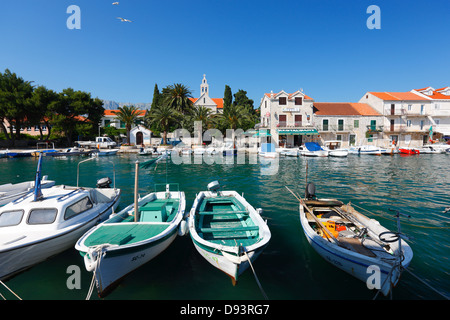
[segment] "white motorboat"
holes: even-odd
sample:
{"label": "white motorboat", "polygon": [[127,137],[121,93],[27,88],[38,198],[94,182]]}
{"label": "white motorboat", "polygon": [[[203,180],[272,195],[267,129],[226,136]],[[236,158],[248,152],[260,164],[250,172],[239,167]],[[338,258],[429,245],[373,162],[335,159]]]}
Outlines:
{"label": "white motorboat", "polygon": [[259,151],[259,156],[266,158],[276,158],[278,157],[278,153],[276,151],[275,145],[272,143],[262,143],[260,148]]}
{"label": "white motorboat", "polygon": [[331,140],[329,141],[325,141],[324,144],[325,145],[324,149],[328,151],[328,155],[334,157],[347,157],[348,155],[348,149],[342,149],[341,146],[342,141],[338,140]]}
{"label": "white motorboat", "polygon": [[92,152],[92,156],[98,157],[99,156],[109,156],[116,155],[119,150],[120,149],[98,149],[98,151],[94,151]]}
{"label": "white motorboat", "polygon": [[318,143],[314,142],[306,142],[305,144],[306,150],[302,150],[301,153],[301,155],[311,157],[327,157],[329,154],[328,150],[324,150]]}
{"label": "white motorboat", "polygon": [[[14,184],[8,183],[9,184],[0,185],[0,207],[29,193],[33,193],[35,185],[35,181],[27,181],[23,182]],[[49,180],[47,174],[41,178],[41,188],[47,188],[51,187],[55,185],[55,181]]]}
{"label": "white motorboat", "polygon": [[351,154],[366,155],[381,155],[386,150],[379,147],[370,145],[363,145],[359,146],[351,146],[348,150],[348,152]]}
{"label": "white motorboat", "polygon": [[[153,192],[143,197],[138,199],[135,186],[135,201],[117,214],[112,215],[109,219],[90,230],[77,241],[75,247],[84,258],[85,267],[89,271],[94,273],[98,293],[100,297],[106,296],[124,276],[148,262],[165,250],[175,239],[177,235],[184,235],[188,229],[184,220],[185,204],[185,196],[184,192],[170,190],[170,186],[179,186],[176,184],[165,184],[165,191]],[[136,175],[138,175],[138,164],[136,164]]]}
{"label": "white motorboat", "polygon": [[[119,203],[121,189],[109,188],[110,179],[99,179],[97,188],[73,187],[60,185],[42,189],[38,186],[33,193],[29,193],[7,204],[0,209],[0,226],[1,230],[0,237],[0,280],[8,279],[17,274],[67,249],[71,248],[79,237],[92,227],[109,216]],[[39,169],[35,181],[40,181]]]}
{"label": "white motorboat", "polygon": [[219,183],[215,181],[208,185],[208,190],[198,193],[189,214],[188,220],[189,232],[196,249],[208,262],[231,277],[234,284],[238,278],[255,260],[259,256],[270,240],[271,234],[266,222],[260,217],[261,210],[253,207],[240,195],[235,191],[219,191]]}
{"label": "white motorboat", "polygon": [[436,154],[445,153],[445,149],[440,148],[436,148],[431,145],[424,145],[424,146],[420,148],[416,148],[419,150],[420,154]]}
{"label": "white motorboat", "polygon": [[[392,232],[380,225],[378,221],[367,217],[356,211],[350,204],[346,205],[336,199],[317,199],[315,195],[315,184],[307,184],[305,199],[301,199],[296,196],[300,203],[299,208],[300,220],[305,236],[312,247],[327,261],[362,281],[371,289],[378,289],[386,296],[398,282],[402,271],[407,268],[413,256],[413,252],[408,244],[400,238],[399,233]],[[370,278],[374,272],[372,268],[377,268],[376,278]]]}

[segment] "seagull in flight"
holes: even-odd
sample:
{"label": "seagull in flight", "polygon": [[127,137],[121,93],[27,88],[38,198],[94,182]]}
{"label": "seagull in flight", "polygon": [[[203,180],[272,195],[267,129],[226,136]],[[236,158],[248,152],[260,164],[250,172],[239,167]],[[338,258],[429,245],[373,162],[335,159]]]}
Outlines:
{"label": "seagull in flight", "polygon": [[119,2],[113,2],[112,5],[119,5]]}
{"label": "seagull in flight", "polygon": [[123,22],[133,22],[130,20],[119,17],[116,18],[119,19]]}

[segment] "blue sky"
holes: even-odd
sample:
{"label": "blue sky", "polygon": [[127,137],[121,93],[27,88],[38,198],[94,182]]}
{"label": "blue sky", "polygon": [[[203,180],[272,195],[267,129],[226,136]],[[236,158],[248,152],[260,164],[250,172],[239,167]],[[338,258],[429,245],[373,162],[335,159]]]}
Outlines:
{"label": "blue sky", "polygon": [[[265,92],[285,90],[290,93],[300,89],[319,102],[356,102],[368,91],[406,91],[427,86],[439,87],[450,86],[450,0],[419,1],[383,0],[314,0],[274,1],[258,0],[119,0],[119,6],[112,6],[112,0],[0,0],[0,70],[10,69],[25,79],[57,91],[69,87],[90,92],[94,97],[121,102],[151,102],[155,83],[161,88],[174,83],[183,83],[193,91],[194,97],[198,97],[202,75],[206,74],[210,87],[210,97],[222,98],[225,85],[229,85],[234,93],[240,89],[246,90],[256,107]],[[77,5],[81,10],[81,30],[69,30],[65,23],[70,16],[65,12],[70,5]],[[381,29],[369,30],[365,24],[370,15],[366,11],[369,5],[377,5],[381,11]],[[129,23],[119,21],[116,17],[123,17],[134,21]]]}

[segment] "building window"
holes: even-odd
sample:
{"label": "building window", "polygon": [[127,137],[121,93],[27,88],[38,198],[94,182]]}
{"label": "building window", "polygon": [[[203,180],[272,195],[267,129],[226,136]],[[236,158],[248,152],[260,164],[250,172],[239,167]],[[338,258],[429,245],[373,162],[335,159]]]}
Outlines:
{"label": "building window", "polygon": [[343,131],[344,129],[344,120],[342,119],[338,119],[338,131]]}
{"label": "building window", "polygon": [[279,105],[286,105],[286,97],[280,97],[279,100]]}
{"label": "building window", "polygon": [[296,97],[295,100],[295,105],[302,105],[302,98],[300,97]]}
{"label": "building window", "polygon": [[411,120],[407,120],[407,127],[411,127]]}
{"label": "building window", "polygon": [[338,134],[340,135],[336,135],[336,140],[341,141],[342,141],[342,135]]}
{"label": "building window", "polygon": [[411,111],[412,109],[412,105],[408,105],[408,111]]}
{"label": "building window", "polygon": [[359,128],[359,120],[354,120],[354,128]]}
{"label": "building window", "polygon": [[323,126],[322,127],[323,131],[328,131],[328,119],[323,119],[323,123],[322,121]]}

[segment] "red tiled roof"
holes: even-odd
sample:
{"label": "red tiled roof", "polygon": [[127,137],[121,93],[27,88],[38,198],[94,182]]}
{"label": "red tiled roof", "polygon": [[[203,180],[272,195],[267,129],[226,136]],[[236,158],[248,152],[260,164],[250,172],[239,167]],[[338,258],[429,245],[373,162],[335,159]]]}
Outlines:
{"label": "red tiled roof", "polygon": [[[218,109],[223,109],[223,98],[211,98],[215,104],[216,104]],[[199,98],[189,98],[194,104],[198,99]]]}
{"label": "red tiled roof", "polygon": [[[421,93],[427,97],[432,98],[430,99],[440,100],[444,99],[449,100],[450,98],[450,96],[442,94],[441,91],[443,91],[449,87],[438,88],[440,89],[434,89],[431,87],[425,87],[427,88],[417,89],[413,89],[416,91]],[[422,92],[420,92],[430,88],[433,89],[432,94],[433,95],[429,95]]]}
{"label": "red tiled roof", "polygon": [[362,115],[365,116],[378,116],[382,115],[367,104],[363,103],[357,103],[335,102],[314,102],[315,112],[316,115],[338,115],[349,116],[353,115],[358,116]]}
{"label": "red tiled roof", "polygon": [[410,101],[419,100],[430,100],[428,99],[411,92],[368,92],[371,94],[383,100],[396,101],[407,101],[412,100]]}
{"label": "red tiled roof", "polygon": [[[114,116],[117,114],[115,113],[119,111],[120,110],[104,110],[104,116]],[[138,116],[142,116],[142,117],[146,115],[147,110],[138,110]]]}

